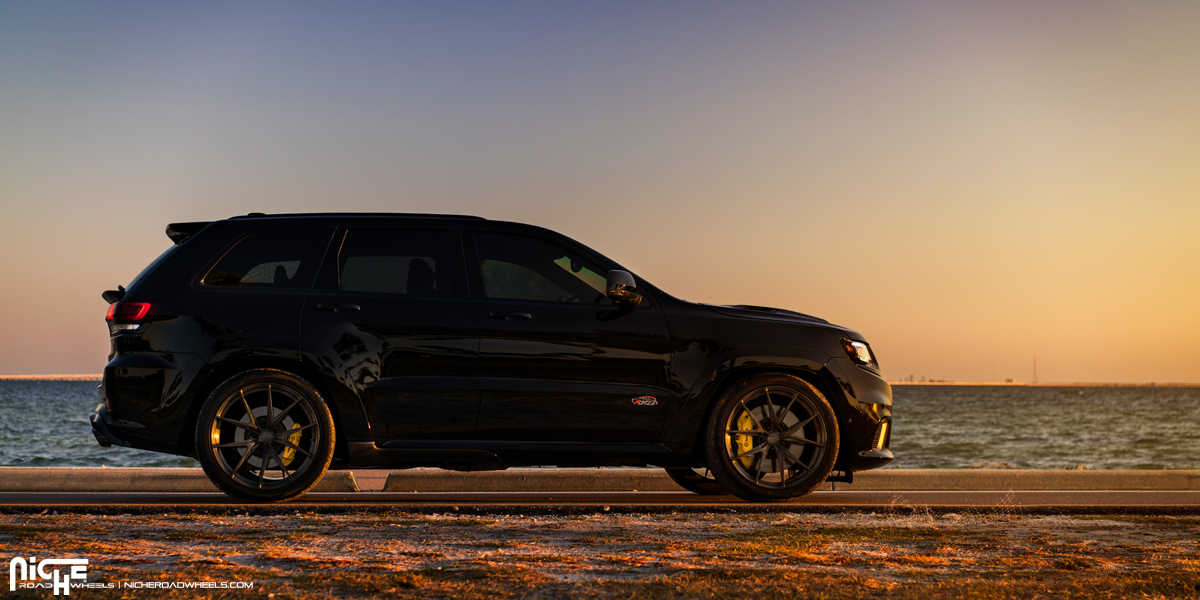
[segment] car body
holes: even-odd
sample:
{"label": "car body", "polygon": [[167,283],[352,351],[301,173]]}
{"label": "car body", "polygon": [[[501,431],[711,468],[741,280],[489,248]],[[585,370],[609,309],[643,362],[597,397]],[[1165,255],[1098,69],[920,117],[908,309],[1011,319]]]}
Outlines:
{"label": "car body", "polygon": [[[862,335],[814,317],[785,310],[751,306],[713,306],[679,300],[573,239],[537,226],[448,215],[322,213],[293,215],[248,215],[219,221],[171,224],[166,231],[175,243],[123,289],[108,292],[111,350],[92,423],[98,443],[197,457],[196,426],[205,402],[225,381],[255,369],[286,373],[304,381],[333,418],[331,468],[438,467],[461,470],[503,469],[512,466],[649,466],[684,470],[705,465],[702,430],[716,400],[746,377],[783,373],[826,400],[836,415],[836,459],[827,475],[847,481],[854,473],[890,462],[891,391]],[[262,450],[259,487],[272,459]],[[762,420],[780,410],[771,404],[758,413]],[[780,458],[780,485],[791,471]],[[243,430],[259,430],[248,415]]]}

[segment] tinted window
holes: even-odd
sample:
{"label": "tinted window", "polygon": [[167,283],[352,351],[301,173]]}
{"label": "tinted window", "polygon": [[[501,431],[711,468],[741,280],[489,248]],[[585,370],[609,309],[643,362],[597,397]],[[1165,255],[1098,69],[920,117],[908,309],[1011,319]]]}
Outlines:
{"label": "tinted window", "polygon": [[397,294],[429,295],[446,296],[451,295],[453,267],[449,233],[445,231],[415,230],[352,230],[348,232],[339,257],[339,289],[345,291],[373,292]]}
{"label": "tinted window", "polygon": [[311,287],[314,277],[331,235],[332,231],[308,230],[291,230],[257,233],[242,239],[219,260],[202,281],[205,285],[218,286],[275,288],[282,289],[307,289]]}
{"label": "tinted window", "polygon": [[151,263],[147,266],[132,279],[128,285],[129,289],[133,287],[145,276],[157,268],[161,264],[165,262],[180,246],[174,244],[161,254]]}
{"label": "tinted window", "polygon": [[483,280],[485,297],[493,298],[516,299],[591,304],[611,304],[611,300],[605,295],[607,271],[556,244],[525,236],[490,233],[476,233],[475,238]]}

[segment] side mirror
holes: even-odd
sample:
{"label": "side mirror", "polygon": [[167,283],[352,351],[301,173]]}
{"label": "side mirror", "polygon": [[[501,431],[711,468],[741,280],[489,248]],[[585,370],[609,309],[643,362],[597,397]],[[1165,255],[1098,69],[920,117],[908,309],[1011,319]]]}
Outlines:
{"label": "side mirror", "polygon": [[641,302],[641,295],[637,290],[635,281],[633,277],[629,272],[618,270],[613,270],[608,273],[606,291],[606,295],[618,305],[635,306]]}

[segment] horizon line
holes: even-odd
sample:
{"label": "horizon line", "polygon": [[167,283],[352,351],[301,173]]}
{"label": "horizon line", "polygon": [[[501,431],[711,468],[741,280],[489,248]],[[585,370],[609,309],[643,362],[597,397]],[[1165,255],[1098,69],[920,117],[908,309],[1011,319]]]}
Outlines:
{"label": "horizon line", "polygon": [[889,385],[896,386],[929,385],[934,386],[1012,386],[1035,387],[1200,387],[1200,382],[1155,382],[1133,383],[1099,382],[986,382],[937,380],[939,381],[889,381]]}
{"label": "horizon line", "polygon": [[27,374],[23,375],[0,375],[0,380],[79,380],[83,381],[92,380],[103,380],[103,374]]}

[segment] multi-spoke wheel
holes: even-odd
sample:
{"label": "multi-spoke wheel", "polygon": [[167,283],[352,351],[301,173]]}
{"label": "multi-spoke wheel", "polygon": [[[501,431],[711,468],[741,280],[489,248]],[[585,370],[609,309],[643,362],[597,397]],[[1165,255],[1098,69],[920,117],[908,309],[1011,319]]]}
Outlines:
{"label": "multi-spoke wheel", "polygon": [[764,374],[750,377],[733,385],[718,401],[705,426],[705,458],[717,481],[729,492],[749,501],[773,501],[784,500],[808,493],[823,482],[834,466],[839,449],[839,432],[836,417],[827,400],[812,386],[800,378],[781,374]]}
{"label": "multi-spoke wheel", "polygon": [[688,491],[703,495],[714,495],[727,493],[712,475],[711,471],[706,466],[697,468],[665,468],[666,473],[673,481]]}
{"label": "multi-spoke wheel", "polygon": [[232,496],[251,501],[272,502],[291,500],[304,494],[316,484],[328,469],[333,453],[334,429],[330,412],[317,391],[305,381],[289,373],[272,369],[257,369],[244,372],[222,383],[209,397],[202,408],[197,422],[196,439],[197,456],[209,478],[221,489]]}

